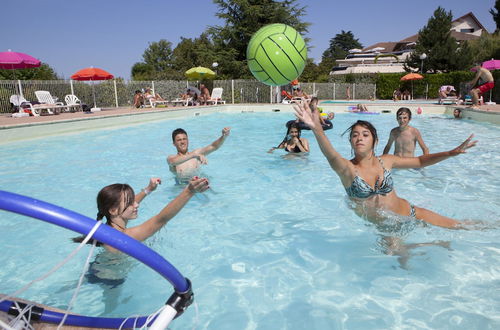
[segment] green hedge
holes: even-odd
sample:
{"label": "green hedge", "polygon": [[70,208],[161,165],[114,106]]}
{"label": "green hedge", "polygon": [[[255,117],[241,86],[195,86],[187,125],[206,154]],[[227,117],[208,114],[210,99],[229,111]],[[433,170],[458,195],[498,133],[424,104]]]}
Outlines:
{"label": "green hedge", "polygon": [[[443,85],[453,85],[462,95],[465,91],[465,83],[472,80],[475,73],[470,71],[456,71],[456,72],[433,74],[423,74],[424,79],[412,81],[403,82],[399,79],[408,73],[390,73],[356,74],[336,75],[330,78],[330,82],[343,83],[376,83],[377,87],[377,99],[392,99],[393,93],[395,89],[400,88],[402,91],[406,89],[411,90],[413,84],[413,90],[414,98],[423,98],[426,96],[429,98],[438,98],[438,90]],[[493,74],[496,83],[492,93],[492,101],[500,104],[500,70],[495,70]],[[485,101],[489,101],[489,93],[485,97]]]}

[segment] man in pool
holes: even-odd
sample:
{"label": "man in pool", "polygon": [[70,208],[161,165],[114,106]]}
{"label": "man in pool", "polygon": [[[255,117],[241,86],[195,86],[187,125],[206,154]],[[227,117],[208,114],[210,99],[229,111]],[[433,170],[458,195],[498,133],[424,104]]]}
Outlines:
{"label": "man in pool", "polygon": [[407,107],[403,107],[397,110],[396,116],[399,126],[392,129],[387,144],[384,149],[383,154],[388,154],[394,141],[395,146],[394,155],[402,157],[414,157],[415,148],[417,141],[424,155],[429,154],[429,150],[425,144],[418,129],[415,128],[409,125],[411,118],[411,112]]}
{"label": "man in pool", "polygon": [[220,148],[229,134],[230,134],[230,127],[224,127],[222,130],[222,135],[216,140],[209,145],[202,148],[198,148],[191,152],[188,152],[189,142],[187,132],[181,128],[175,129],[172,133],[173,144],[176,148],[177,154],[168,156],[167,161],[170,171],[176,175],[176,184],[184,184],[189,182],[190,178],[197,175],[200,165],[207,164],[207,160],[205,156]]}

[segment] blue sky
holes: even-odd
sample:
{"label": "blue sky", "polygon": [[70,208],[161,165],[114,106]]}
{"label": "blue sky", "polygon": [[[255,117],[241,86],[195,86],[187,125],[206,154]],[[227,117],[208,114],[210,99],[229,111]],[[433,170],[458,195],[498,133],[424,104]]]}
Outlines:
{"label": "blue sky", "polygon": [[[86,0],[82,1],[66,0],[27,0],[21,1],[7,0],[2,3],[2,17],[0,21],[1,51],[13,50],[27,53],[50,65],[61,76],[65,78],[82,68],[92,66],[102,68],[119,77],[129,79],[132,65],[142,60],[142,54],[151,42],[167,39],[175,46],[181,37],[192,38],[198,37],[208,26],[223,24],[215,16],[218,7],[209,0],[176,1],[172,0]],[[312,23],[306,36],[311,39],[309,56],[319,62],[322,53],[329,46],[329,40],[342,30],[353,32],[364,47],[380,41],[397,41],[417,33],[426,23],[439,5],[452,12],[455,19],[471,11],[489,32],[493,32],[496,26],[488,9],[494,8],[494,0],[438,0],[406,1],[396,0],[366,1],[298,0],[299,5],[307,6],[307,13],[303,20]]]}

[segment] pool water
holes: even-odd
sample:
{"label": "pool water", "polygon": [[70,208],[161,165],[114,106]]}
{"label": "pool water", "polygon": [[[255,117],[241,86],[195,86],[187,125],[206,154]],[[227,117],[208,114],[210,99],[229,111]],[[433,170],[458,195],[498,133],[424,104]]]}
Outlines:
{"label": "pool water", "polygon": [[[280,143],[285,133],[285,122],[294,117],[288,113],[237,113],[210,115],[50,137],[29,142],[5,144],[0,147],[1,189],[26,195],[65,207],[93,218],[96,214],[95,197],[100,188],[110,183],[127,182],[139,192],[153,175],[162,177],[164,183],[142,202],[137,223],[154,215],[180,191],[166,165],[166,156],[175,153],[170,134],[174,128],[182,127],[189,132],[191,149],[207,145],[217,138],[223,126],[232,126],[231,134],[222,147],[208,157],[209,163],[201,171],[211,182],[211,191],[195,196],[167,226],[146,242],[174,265],[192,281],[197,307],[192,306],[170,325],[171,329],[375,329],[402,328],[463,329],[500,329],[500,256],[499,229],[473,230],[449,230],[400,219],[379,228],[356,216],[350,208],[339,180],[322,155],[310,130],[301,135],[309,139],[311,150],[308,156],[288,157],[283,151],[265,152]],[[394,170],[395,188],[399,196],[415,204],[457,219],[478,219],[494,225],[500,218],[500,153],[500,131],[497,126],[462,120],[449,120],[444,116],[418,116],[411,121],[421,132],[431,152],[450,150],[474,132],[480,143],[468,153],[421,170]],[[40,221],[1,211],[0,293],[10,293],[43,274],[77,246],[69,240],[77,234]],[[85,282],[73,311],[87,315],[115,317],[150,314],[163,304],[173,291],[170,284],[140,262],[128,261],[125,283],[113,287]],[[66,308],[86,257],[84,252],[55,274],[24,293],[21,297],[58,308]],[[340,135],[357,119],[371,120],[378,129],[380,140],[377,150],[381,154],[391,129],[397,125],[394,115],[337,114],[333,129],[325,132],[343,157],[350,157],[348,138]],[[409,247],[403,254],[387,246],[391,239]]]}

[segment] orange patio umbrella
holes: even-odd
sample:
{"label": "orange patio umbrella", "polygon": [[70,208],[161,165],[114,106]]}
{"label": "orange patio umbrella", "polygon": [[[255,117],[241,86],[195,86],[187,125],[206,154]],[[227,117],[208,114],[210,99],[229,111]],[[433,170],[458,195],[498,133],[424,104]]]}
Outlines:
{"label": "orange patio umbrella", "polygon": [[404,81],[417,80],[425,78],[421,75],[417,73],[411,73],[407,74],[400,79],[402,81]]}
{"label": "orange patio umbrella", "polygon": [[411,91],[412,98],[413,100],[413,80],[419,80],[424,78],[423,76],[417,73],[409,73],[402,77],[401,77],[400,81],[411,81],[411,85],[412,93]]}
{"label": "orange patio umbrella", "polygon": [[81,81],[92,81],[92,88],[93,92],[94,106],[93,111],[99,111],[100,109],[96,107],[95,90],[93,81],[98,80],[107,80],[115,78],[114,76],[108,72],[104,70],[99,68],[89,67],[90,68],[81,69],[71,76],[71,79]]}

